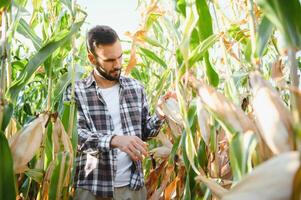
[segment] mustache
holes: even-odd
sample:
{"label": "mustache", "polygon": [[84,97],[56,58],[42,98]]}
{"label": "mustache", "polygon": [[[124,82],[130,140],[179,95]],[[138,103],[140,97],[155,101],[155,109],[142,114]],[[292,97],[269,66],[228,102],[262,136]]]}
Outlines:
{"label": "mustache", "polygon": [[111,70],[111,72],[121,72],[122,69],[121,68],[118,68]]}

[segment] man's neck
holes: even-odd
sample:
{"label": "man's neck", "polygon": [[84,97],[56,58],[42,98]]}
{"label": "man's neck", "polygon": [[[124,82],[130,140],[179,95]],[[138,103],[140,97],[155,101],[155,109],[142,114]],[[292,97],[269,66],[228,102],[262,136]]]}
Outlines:
{"label": "man's neck", "polygon": [[119,81],[114,81],[106,80],[105,78],[101,77],[98,75],[97,75],[95,71],[93,71],[93,75],[98,87],[105,89],[105,88],[109,88],[117,84],[118,82]]}

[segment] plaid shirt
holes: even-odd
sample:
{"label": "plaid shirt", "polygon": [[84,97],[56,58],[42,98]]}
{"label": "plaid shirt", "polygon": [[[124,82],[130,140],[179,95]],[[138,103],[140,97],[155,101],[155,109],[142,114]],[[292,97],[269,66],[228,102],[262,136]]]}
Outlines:
{"label": "plaid shirt", "polygon": [[[92,72],[88,77],[75,83],[75,99],[77,106],[78,149],[76,161],[76,171],[74,179],[75,187],[86,189],[92,192],[94,195],[102,197],[113,197],[115,174],[116,176],[117,148],[110,148],[110,142],[113,136],[114,125],[105,102],[101,95],[97,92],[95,79]],[[144,141],[157,135],[163,122],[156,115],[151,117],[149,111],[145,92],[143,86],[136,80],[126,77],[121,76],[119,81],[120,85],[119,95],[120,93],[120,111],[123,135],[136,135]],[[129,187],[133,190],[137,190],[144,186],[144,180],[141,160],[132,163]],[[70,101],[71,88],[70,84],[66,91],[65,97],[65,101]]]}

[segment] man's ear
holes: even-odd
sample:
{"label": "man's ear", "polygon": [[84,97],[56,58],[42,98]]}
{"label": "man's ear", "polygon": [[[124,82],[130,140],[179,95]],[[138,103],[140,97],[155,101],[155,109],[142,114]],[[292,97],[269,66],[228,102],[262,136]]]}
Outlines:
{"label": "man's ear", "polygon": [[95,57],[92,53],[88,52],[88,58],[90,62],[94,65],[96,64],[96,62]]}

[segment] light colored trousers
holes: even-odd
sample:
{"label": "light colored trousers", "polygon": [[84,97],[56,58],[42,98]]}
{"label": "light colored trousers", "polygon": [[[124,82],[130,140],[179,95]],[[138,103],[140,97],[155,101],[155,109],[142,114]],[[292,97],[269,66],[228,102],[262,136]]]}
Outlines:
{"label": "light colored trousers", "polygon": [[[113,195],[114,197],[113,199],[116,200],[146,200],[147,194],[147,192],[145,186],[139,190],[136,191],[130,190],[128,186],[123,187],[115,188],[114,191]],[[75,194],[74,200],[113,200],[111,199],[113,198],[103,198],[94,196],[90,191],[84,189],[78,188],[77,187]]]}

